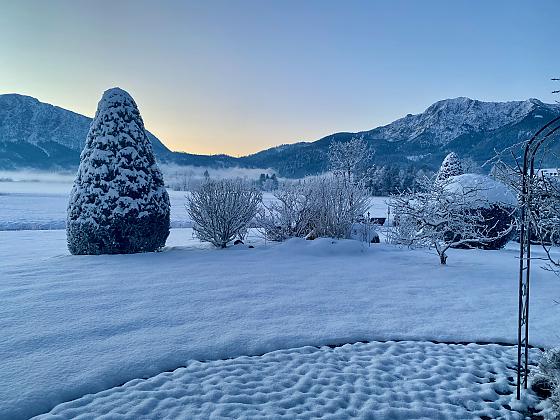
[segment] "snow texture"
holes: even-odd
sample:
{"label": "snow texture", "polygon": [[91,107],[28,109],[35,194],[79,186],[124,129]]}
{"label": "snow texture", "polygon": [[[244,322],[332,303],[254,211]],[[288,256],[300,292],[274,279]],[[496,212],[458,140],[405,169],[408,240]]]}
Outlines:
{"label": "snow texture", "polygon": [[[377,340],[421,340],[516,343],[518,251],[516,246],[499,251],[451,250],[450,265],[441,268],[431,253],[379,244],[368,246],[357,241],[320,239],[313,241],[294,239],[277,244],[254,242],[255,250],[243,245],[217,251],[192,238],[191,229],[173,230],[164,252],[123,255],[69,256],[64,231],[0,231],[0,328],[3,334],[0,343],[0,418],[21,419],[50,411],[55,405],[107,389],[137,378],[149,377],[188,364],[190,360],[215,360],[310,345],[315,346]],[[551,346],[560,344],[558,329],[560,313],[554,302],[560,295],[560,283],[554,274],[535,268],[532,273],[531,310],[531,345]],[[533,254],[541,257],[543,253],[535,246]]]}
{"label": "snow texture", "polygon": [[164,246],[169,232],[169,220],[170,204],[168,195],[164,187],[163,177],[156,163],[151,144],[147,137],[142,119],[136,104],[130,95],[122,89],[114,88],[106,91],[100,101],[83,149],[77,176],[70,194],[67,225],[68,247],[73,254],[123,253],[152,251]]}
{"label": "snow texture", "polygon": [[[375,342],[344,345],[340,347],[306,347],[276,351],[260,356],[205,362],[191,362],[185,367],[147,379],[135,379],[119,387],[110,389],[57,406],[48,414],[40,416],[36,420],[50,420],[74,418],[109,418],[114,419],[137,418],[248,418],[252,419],[297,418],[342,419],[346,418],[407,419],[444,419],[491,418],[524,419],[529,413],[526,406],[535,406],[539,399],[530,391],[519,401],[515,401],[514,388],[516,348],[496,345],[450,345],[425,342]],[[541,352],[533,348],[530,353],[532,362]]]}
{"label": "snow texture", "polygon": [[487,176],[476,174],[466,174],[452,177],[450,177],[448,183],[443,187],[448,191],[452,193],[461,194],[468,191],[469,195],[469,200],[472,204],[472,208],[487,208],[495,204],[500,204],[509,207],[517,208],[517,199],[515,195],[506,185]]}

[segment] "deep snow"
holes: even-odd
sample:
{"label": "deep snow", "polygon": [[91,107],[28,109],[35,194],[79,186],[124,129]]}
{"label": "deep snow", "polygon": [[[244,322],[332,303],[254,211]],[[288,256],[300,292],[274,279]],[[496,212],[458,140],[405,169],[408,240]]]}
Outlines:
{"label": "deep snow", "polygon": [[[66,250],[65,231],[0,231],[0,327],[3,333],[0,348],[2,386],[0,390],[0,418],[24,418],[51,410],[56,404],[185,365],[191,360],[214,360],[310,345],[338,344],[374,340],[414,340],[516,342],[517,250],[513,247],[501,251],[451,250],[448,266],[440,266],[436,256],[428,251],[402,249],[383,244],[367,246],[356,241],[304,240],[293,239],[282,244],[257,244],[257,248],[235,247],[224,250],[208,249],[191,238],[191,229],[172,230],[166,251],[162,253],[102,256],[70,256]],[[560,344],[560,307],[553,302],[560,297],[560,280],[552,274],[535,268],[532,278],[531,311],[531,344],[542,346]]]}
{"label": "deep snow", "polygon": [[[527,405],[534,407],[539,399],[529,391],[521,401],[516,401],[514,384],[516,348],[496,345],[450,345],[425,342],[374,342],[323,348],[307,347],[275,351],[265,355],[207,362],[191,362],[185,367],[144,380],[136,379],[120,387],[110,389],[56,406],[49,414],[41,416],[36,420],[103,418],[120,419],[206,419],[210,418],[239,419],[317,418],[328,419],[365,418],[398,420],[423,419],[448,419],[491,418],[524,419],[528,414]],[[532,348],[531,356],[538,356],[540,351]]]}

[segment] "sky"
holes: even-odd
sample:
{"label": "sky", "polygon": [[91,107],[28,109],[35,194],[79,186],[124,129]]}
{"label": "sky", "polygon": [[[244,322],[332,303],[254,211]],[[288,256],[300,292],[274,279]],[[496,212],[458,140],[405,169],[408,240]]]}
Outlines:
{"label": "sky", "polygon": [[277,145],[302,141],[312,141],[334,132],[372,129],[410,113],[419,113],[437,100],[461,96],[490,101],[521,100],[533,97],[552,103],[556,98],[550,92],[560,87],[549,79],[560,74],[560,56],[558,52],[560,1],[446,0],[405,1],[253,0],[147,1],[141,0],[51,1],[0,0],[0,93],[20,93],[92,117],[103,91],[115,85],[125,89],[135,98],[147,128],[172,149],[202,154],[226,153],[237,157]]}

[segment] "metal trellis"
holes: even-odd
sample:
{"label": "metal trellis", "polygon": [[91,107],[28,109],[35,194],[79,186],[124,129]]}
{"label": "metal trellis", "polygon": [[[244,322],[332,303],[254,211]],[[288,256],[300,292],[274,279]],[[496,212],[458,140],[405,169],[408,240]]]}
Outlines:
{"label": "metal trellis", "polygon": [[531,254],[531,228],[533,211],[532,192],[534,176],[534,161],[537,152],[544,142],[560,129],[560,117],[556,117],[544,126],[526,143],[524,151],[520,201],[521,212],[519,278],[518,325],[518,349],[517,372],[517,399],[520,400],[521,388],[527,389],[528,380],[529,334],[529,309]]}

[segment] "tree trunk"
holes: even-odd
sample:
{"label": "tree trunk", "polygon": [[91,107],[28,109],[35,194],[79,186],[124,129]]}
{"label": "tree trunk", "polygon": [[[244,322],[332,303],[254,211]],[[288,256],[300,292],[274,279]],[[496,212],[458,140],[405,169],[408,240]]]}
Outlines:
{"label": "tree trunk", "polygon": [[441,253],[440,256],[440,264],[442,265],[446,265],[447,255],[445,253]]}

